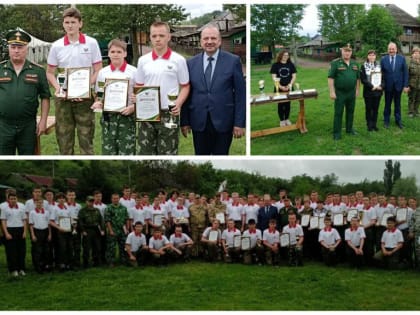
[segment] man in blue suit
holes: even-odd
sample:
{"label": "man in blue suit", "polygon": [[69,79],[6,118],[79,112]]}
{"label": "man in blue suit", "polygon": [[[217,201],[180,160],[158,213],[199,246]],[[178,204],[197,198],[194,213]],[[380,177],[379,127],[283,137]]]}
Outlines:
{"label": "man in blue suit", "polygon": [[257,219],[257,228],[261,230],[263,232],[264,230],[268,228],[270,219],[276,219],[278,211],[276,207],[271,204],[271,198],[270,194],[265,194],[263,198],[264,200],[264,206],[262,207],[258,210]]}
{"label": "man in blue suit", "polygon": [[221,34],[216,26],[206,26],[201,33],[201,47],[205,50],[187,61],[191,87],[189,98],[182,108],[181,117],[181,130],[185,138],[192,129],[195,155],[228,155],[233,136],[238,139],[244,135],[246,116],[246,91],[241,62],[239,57],[220,49],[221,43]]}
{"label": "man in blue suit", "polygon": [[394,111],[395,121],[398,127],[402,130],[403,126],[401,119],[401,95],[403,91],[406,93],[408,92],[408,72],[406,62],[404,56],[397,54],[397,45],[391,41],[388,46],[388,55],[383,56],[381,60],[381,68],[384,76],[385,86],[385,97],[384,120],[384,127],[389,129],[391,110],[391,104],[394,99]]}

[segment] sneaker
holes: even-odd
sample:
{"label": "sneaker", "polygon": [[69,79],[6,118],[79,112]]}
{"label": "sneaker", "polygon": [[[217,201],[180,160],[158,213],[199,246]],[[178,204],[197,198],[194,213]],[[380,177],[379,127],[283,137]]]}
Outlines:
{"label": "sneaker", "polygon": [[280,127],[286,126],[286,121],[280,121]]}
{"label": "sneaker", "polygon": [[288,119],[285,121],[285,125],[288,126],[292,125],[291,121]]}
{"label": "sneaker", "polygon": [[18,270],[17,272],[16,270],[12,272],[11,275],[13,277],[18,277]]}
{"label": "sneaker", "polygon": [[20,270],[19,273],[20,276],[26,276],[26,274],[24,270]]}
{"label": "sneaker", "polygon": [[410,113],[409,112],[408,117],[413,118],[414,116],[414,114],[412,113]]}

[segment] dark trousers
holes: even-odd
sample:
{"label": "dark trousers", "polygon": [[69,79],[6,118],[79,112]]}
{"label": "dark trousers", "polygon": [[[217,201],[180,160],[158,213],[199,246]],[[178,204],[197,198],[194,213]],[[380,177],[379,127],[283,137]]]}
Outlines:
{"label": "dark trousers", "polygon": [[335,266],[337,263],[337,257],[336,250],[332,251],[322,246],[322,252],[323,260],[327,266]]}
{"label": "dark trousers", "polygon": [[393,100],[394,102],[394,114],[395,120],[397,123],[401,121],[401,97],[402,91],[398,91],[394,89],[390,91],[385,91],[385,97],[384,118],[384,123],[389,125],[391,112],[391,106]]}
{"label": "dark trousers", "polygon": [[59,262],[62,268],[64,266],[68,266],[72,263],[73,251],[73,246],[72,233],[70,232],[62,232],[58,231],[59,253]]}
{"label": "dark trousers", "polygon": [[36,137],[36,123],[35,119],[29,121],[25,123],[18,122],[15,124],[8,122],[7,123],[4,119],[0,119],[0,155],[15,155],[17,150],[18,155],[34,155],[35,151]]}
{"label": "dark trousers", "polygon": [[366,237],[364,242],[363,251],[366,263],[371,266],[374,265],[374,261],[373,257],[375,253],[374,249],[375,243],[375,231],[374,227],[372,227],[365,229],[365,231]]}
{"label": "dark trousers", "polygon": [[8,268],[9,272],[25,270],[26,245],[26,240],[22,236],[24,231],[23,227],[18,227],[16,228],[7,228],[8,232],[13,238],[10,240],[5,240],[5,246]]}
{"label": "dark trousers", "polygon": [[401,230],[404,240],[403,246],[400,251],[401,251],[400,256],[400,260],[403,261],[407,262],[411,266],[413,262],[411,253],[413,252],[412,249],[412,240],[408,238],[409,231],[408,228],[407,229]]}
{"label": "dark trousers", "polygon": [[377,126],[377,122],[378,110],[380,102],[381,96],[378,96],[374,97],[366,97],[364,98],[365,102],[365,116],[368,130],[371,130]]}
{"label": "dark trousers", "polygon": [[51,241],[49,245],[50,255],[52,262],[56,266],[58,266],[60,263],[60,247],[58,233],[60,233],[56,230],[58,229],[52,228],[51,235]]}
{"label": "dark trousers", "polygon": [[135,262],[131,261],[130,260],[131,265],[136,266],[146,265],[145,264],[146,262],[148,257],[149,251],[141,248],[139,248],[136,252],[132,252],[133,256],[137,257]]}
{"label": "dark trousers", "polygon": [[342,118],[345,109],[345,120],[346,132],[351,132],[353,129],[353,121],[355,105],[355,92],[353,91],[348,92],[336,91],[337,97],[334,104],[334,113],[333,134],[336,136],[340,136],[342,127]]}
{"label": "dark trousers", "polygon": [[288,260],[289,266],[302,266],[303,264],[303,247],[299,247],[295,245],[292,245],[288,247]]}
{"label": "dark trousers", "polygon": [[383,233],[383,232],[387,230],[387,228],[383,226],[376,226],[375,229],[375,253],[379,251],[381,251],[381,240]]}
{"label": "dark trousers", "polygon": [[101,236],[97,226],[94,228],[87,228],[85,232],[87,233],[87,235],[83,235],[82,239],[83,251],[83,265],[86,267],[88,264],[90,255],[92,256],[92,260],[94,265],[99,265],[100,259],[100,246]]}
{"label": "dark trousers", "polygon": [[342,241],[336,248],[336,255],[339,262],[342,263],[346,261],[346,256],[345,243],[344,241],[345,237],[345,233],[346,225],[341,225],[343,226],[337,226],[335,227],[340,236]]}
{"label": "dark trousers", "polygon": [[233,130],[226,132],[218,132],[215,128],[208,112],[207,116],[207,120],[205,128],[203,131],[192,131],[193,135],[193,139],[195,152],[196,155],[228,155],[230,146],[232,142],[233,134]]}
{"label": "dark trousers", "polygon": [[[363,255],[356,255],[355,251],[347,244],[346,245],[346,251],[348,259],[349,262],[351,267],[360,268],[363,266],[363,262],[364,260]],[[357,248],[359,248],[358,246]]]}
{"label": "dark trousers", "polygon": [[81,234],[78,230],[76,234],[72,234],[73,251],[72,260],[72,264],[75,266],[80,266],[81,247]]}
{"label": "dark trousers", "polygon": [[34,233],[36,238],[36,242],[32,242],[32,259],[34,267],[37,271],[42,271],[46,265],[51,265],[51,258],[50,254],[48,236],[49,233],[48,228],[42,230],[38,229],[34,229]]}
{"label": "dark trousers", "polygon": [[254,262],[262,263],[264,260],[264,246],[260,245],[259,247],[258,245],[253,248],[242,252],[243,256],[243,260],[244,264],[251,264]]}
{"label": "dark trousers", "polygon": [[278,103],[278,114],[280,121],[283,121],[289,119],[290,111],[290,107],[291,103],[289,102],[286,102],[282,103]]}
{"label": "dark trousers", "polygon": [[217,261],[219,258],[219,247],[217,244],[211,243],[205,243],[205,247],[207,256],[207,260],[210,262]]}

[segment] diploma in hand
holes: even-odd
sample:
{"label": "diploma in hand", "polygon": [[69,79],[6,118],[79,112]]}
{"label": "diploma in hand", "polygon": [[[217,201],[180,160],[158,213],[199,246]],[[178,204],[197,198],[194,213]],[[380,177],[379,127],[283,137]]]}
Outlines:
{"label": "diploma in hand", "polygon": [[208,241],[217,241],[218,237],[218,231],[211,230],[213,231],[210,231],[208,239],[210,240]]}
{"label": "diploma in hand", "polygon": [[80,68],[67,68],[67,99],[90,99],[91,97],[90,81],[91,69],[88,67],[84,67]]}
{"label": "diploma in hand", "polygon": [[156,122],[160,121],[160,88],[156,86],[145,86],[141,87],[134,87],[134,93],[136,97],[136,121],[147,121]]}
{"label": "diploma in hand", "polygon": [[71,218],[69,217],[59,217],[58,221],[58,225],[59,225],[61,229],[65,230],[66,232],[70,232],[71,230],[72,225],[71,222]]}
{"label": "diploma in hand", "polygon": [[375,71],[371,72],[371,83],[373,86],[374,87],[379,87],[381,84],[382,79],[382,75],[380,71]]}
{"label": "diploma in hand", "polygon": [[281,233],[280,238],[280,246],[282,247],[286,247],[290,245],[290,234],[288,233]]}
{"label": "diploma in hand", "polygon": [[106,79],[104,87],[104,97],[103,112],[119,112],[124,109],[127,105],[128,96],[129,88],[129,80],[125,79]]}
{"label": "diploma in hand", "polygon": [[251,247],[251,238],[249,237],[242,237],[241,242],[241,249],[244,250],[249,250]]}

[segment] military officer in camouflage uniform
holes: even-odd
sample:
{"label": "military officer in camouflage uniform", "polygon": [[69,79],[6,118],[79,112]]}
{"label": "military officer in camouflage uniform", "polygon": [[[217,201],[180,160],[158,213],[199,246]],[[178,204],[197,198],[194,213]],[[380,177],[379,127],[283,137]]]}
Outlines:
{"label": "military officer in camouflage uniform", "polygon": [[191,237],[193,241],[192,254],[193,257],[197,257],[202,255],[203,251],[201,242],[202,234],[207,226],[208,223],[207,218],[208,220],[207,211],[207,207],[202,204],[200,200],[200,196],[195,194],[195,199],[194,203],[189,208],[190,217]]}
{"label": "military officer in camouflage uniform", "polygon": [[414,244],[415,256],[414,267],[418,270],[420,270],[420,208],[417,208],[417,202],[415,198],[410,198],[410,200],[414,200],[414,205],[410,205],[410,207],[414,210],[413,214],[409,223],[409,237],[410,239],[414,239]]}
{"label": "military officer in camouflage uniform", "polygon": [[346,133],[348,134],[355,135],[356,133],[353,127],[353,120],[355,105],[355,100],[359,93],[360,80],[359,77],[359,66],[355,61],[351,60],[352,49],[349,43],[347,46],[341,48],[342,57],[336,59],[331,62],[328,77],[328,84],[330,93],[330,97],[334,102],[334,112],[333,135],[334,140],[341,140],[342,119],[344,108],[346,109]]}
{"label": "military officer in camouflage uniform", "polygon": [[94,200],[93,196],[88,196],[86,200],[87,202],[86,206],[79,211],[78,218],[78,225],[82,235],[83,255],[83,264],[84,268],[87,268],[89,264],[89,257],[91,251],[92,253],[93,266],[98,266],[100,261],[100,254],[101,236],[103,236],[105,230],[103,218],[98,209],[93,206]]}
{"label": "military officer in camouflage uniform", "polygon": [[[11,30],[6,35],[8,46],[10,59],[2,62],[0,65],[0,136],[0,155],[16,155],[16,149],[19,155],[35,155],[36,137],[44,133],[46,129],[48,115],[50,103],[50,93],[45,71],[42,67],[27,60],[28,44],[32,38],[22,30]],[[39,104],[39,97],[41,100],[41,118],[37,126],[36,117]]]}
{"label": "military officer in camouflage uniform", "polygon": [[104,220],[106,224],[107,230],[107,245],[105,257],[107,262],[110,267],[114,267],[115,257],[115,249],[117,242],[118,244],[120,260],[122,264],[126,264],[127,260],[127,256],[125,253],[125,243],[129,229],[129,217],[128,212],[126,207],[120,205],[119,201],[120,197],[118,193],[112,194],[111,203],[105,210]]}
{"label": "military officer in camouflage uniform", "polygon": [[408,70],[409,74],[409,91],[408,95],[409,99],[408,103],[409,107],[409,117],[419,116],[418,110],[420,101],[420,48],[416,47],[412,51],[412,55],[411,60],[409,64]]}
{"label": "military officer in camouflage uniform", "polygon": [[226,204],[222,203],[220,198],[220,194],[217,194],[214,201],[214,204],[210,205],[209,209],[208,210],[208,217],[210,222],[212,222],[216,219],[216,215],[219,213],[223,213],[225,218],[225,222],[222,224],[221,222],[219,227],[222,231],[223,230],[226,228],[226,211],[227,207]]}

